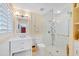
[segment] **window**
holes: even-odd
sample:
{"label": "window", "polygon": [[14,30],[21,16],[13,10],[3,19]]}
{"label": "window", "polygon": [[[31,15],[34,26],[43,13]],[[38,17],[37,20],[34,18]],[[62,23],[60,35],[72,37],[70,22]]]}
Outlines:
{"label": "window", "polygon": [[8,6],[5,2],[5,5],[4,3],[0,3],[0,33],[5,33],[14,31],[13,30],[13,17],[11,11],[10,11]]}

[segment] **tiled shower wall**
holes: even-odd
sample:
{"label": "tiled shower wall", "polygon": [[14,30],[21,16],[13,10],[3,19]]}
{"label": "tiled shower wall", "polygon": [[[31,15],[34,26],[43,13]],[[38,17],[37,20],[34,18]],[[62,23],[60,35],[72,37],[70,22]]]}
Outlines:
{"label": "tiled shower wall", "polygon": [[57,56],[67,55],[67,53],[66,49],[67,45],[69,42],[70,28],[70,22],[71,18],[70,14],[71,14],[70,10],[66,9],[64,9],[62,13],[58,14],[53,14],[53,9],[52,9],[44,15],[45,22],[45,26],[46,28],[45,29],[43,42],[44,42],[47,48],[48,52],[48,54],[53,55],[59,55]]}

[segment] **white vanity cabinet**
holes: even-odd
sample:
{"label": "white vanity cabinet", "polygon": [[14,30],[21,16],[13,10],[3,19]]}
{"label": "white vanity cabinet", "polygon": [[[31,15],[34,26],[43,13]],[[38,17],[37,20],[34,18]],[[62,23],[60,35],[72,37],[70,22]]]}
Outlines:
{"label": "white vanity cabinet", "polygon": [[11,51],[14,52],[20,51],[23,50],[30,49],[31,48],[31,44],[28,43],[31,43],[30,40],[14,40],[16,41],[12,41],[11,44]]}
{"label": "white vanity cabinet", "polygon": [[28,38],[21,38],[19,39],[14,39],[7,41],[6,41],[2,43],[0,43],[0,56],[31,56],[32,54],[32,40]]}
{"label": "white vanity cabinet", "polygon": [[17,40],[14,40],[10,41],[10,55],[15,56],[27,56],[27,55],[31,56],[32,52],[31,49],[32,47],[32,43],[31,39],[25,38],[21,38]]}

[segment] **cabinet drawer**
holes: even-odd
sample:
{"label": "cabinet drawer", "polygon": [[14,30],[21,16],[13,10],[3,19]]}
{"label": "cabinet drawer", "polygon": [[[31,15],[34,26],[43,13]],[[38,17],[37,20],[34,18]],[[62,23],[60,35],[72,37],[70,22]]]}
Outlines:
{"label": "cabinet drawer", "polygon": [[31,40],[15,40],[17,41],[12,41],[11,44],[11,51],[19,51],[29,49],[31,48]]}

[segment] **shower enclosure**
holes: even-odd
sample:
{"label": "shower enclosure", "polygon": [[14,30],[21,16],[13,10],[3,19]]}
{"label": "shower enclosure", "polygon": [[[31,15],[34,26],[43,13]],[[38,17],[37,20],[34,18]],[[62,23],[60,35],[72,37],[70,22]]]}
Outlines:
{"label": "shower enclosure", "polygon": [[66,8],[65,8],[59,13],[54,13],[54,10],[52,9],[45,14],[44,13],[45,27],[46,27],[44,33],[44,41],[43,41],[46,46],[47,51],[46,49],[47,55],[51,55],[54,56],[52,55],[57,56],[67,56],[68,53],[67,48],[67,47],[69,43],[70,27],[71,25],[70,26],[71,14],[71,10]]}

